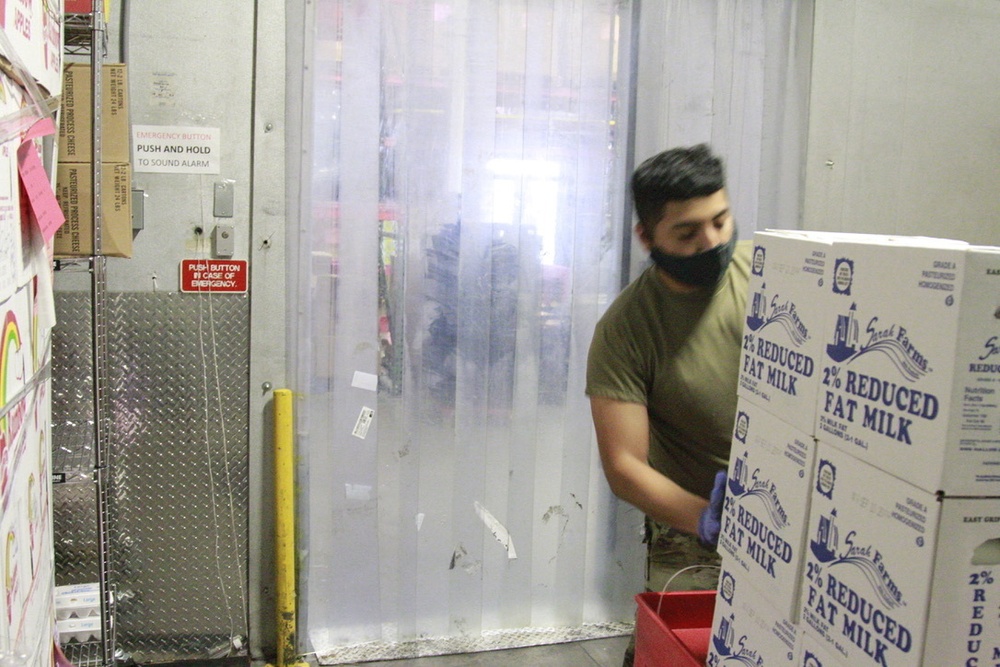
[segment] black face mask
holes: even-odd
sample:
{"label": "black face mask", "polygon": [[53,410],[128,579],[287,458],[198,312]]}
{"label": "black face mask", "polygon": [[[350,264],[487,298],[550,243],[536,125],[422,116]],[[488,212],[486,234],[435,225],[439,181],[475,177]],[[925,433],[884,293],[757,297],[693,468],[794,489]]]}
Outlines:
{"label": "black face mask", "polygon": [[698,287],[711,287],[717,284],[721,277],[726,271],[732,259],[738,235],[735,225],[729,242],[720,244],[709,250],[694,255],[682,257],[668,254],[654,246],[650,252],[650,257],[656,266],[678,281],[687,285]]}

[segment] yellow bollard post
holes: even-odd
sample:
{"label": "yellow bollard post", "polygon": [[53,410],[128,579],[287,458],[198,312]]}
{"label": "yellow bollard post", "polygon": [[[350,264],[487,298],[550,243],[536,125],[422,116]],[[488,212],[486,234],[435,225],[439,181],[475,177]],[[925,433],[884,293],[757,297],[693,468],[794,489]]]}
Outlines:
{"label": "yellow bollard post", "polygon": [[297,661],[296,612],[296,564],[295,543],[294,432],[292,392],[287,389],[276,389],[274,393],[274,474],[275,518],[275,560],[277,631],[277,667],[308,667],[308,663]]}

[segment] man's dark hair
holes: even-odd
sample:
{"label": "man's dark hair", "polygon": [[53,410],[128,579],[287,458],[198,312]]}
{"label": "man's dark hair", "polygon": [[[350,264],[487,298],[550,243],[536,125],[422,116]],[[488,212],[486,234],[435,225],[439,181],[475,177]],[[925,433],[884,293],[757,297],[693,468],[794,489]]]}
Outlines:
{"label": "man's dark hair", "polygon": [[646,160],[635,170],[631,182],[632,198],[640,224],[650,236],[662,216],[665,205],[670,201],[679,201],[710,195],[725,187],[725,170],[721,159],[712,153],[707,143],[690,147],[680,147],[664,151]]}

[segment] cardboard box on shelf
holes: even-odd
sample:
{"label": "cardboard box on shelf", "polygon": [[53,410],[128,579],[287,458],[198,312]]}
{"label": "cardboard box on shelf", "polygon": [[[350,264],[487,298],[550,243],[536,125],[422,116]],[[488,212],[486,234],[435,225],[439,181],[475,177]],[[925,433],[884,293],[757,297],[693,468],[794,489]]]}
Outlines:
{"label": "cardboard box on shelf", "polygon": [[89,584],[56,586],[54,599],[56,616],[58,620],[99,616],[101,612],[101,601],[99,583],[87,583]]}
{"label": "cardboard box on shelf", "polygon": [[97,617],[81,618],[56,620],[56,628],[59,638],[60,644],[64,646],[76,643],[83,643],[99,641],[102,635],[101,619]]}
{"label": "cardboard box on shelf", "polygon": [[901,237],[890,242],[834,242],[833,275],[829,285],[820,389],[817,404],[817,439],[826,441],[927,491],[943,491],[946,495],[1000,496],[1000,318],[1000,248],[971,246],[957,241]]}
{"label": "cardboard box on shelf", "polygon": [[[58,164],[57,173],[56,195],[66,220],[56,233],[53,240],[54,256],[88,256],[94,254],[93,233],[93,172],[90,164],[82,163]],[[128,163],[103,163],[102,168],[102,254],[107,256],[132,257],[131,188],[131,169]]]}
{"label": "cardboard box on shelf", "polygon": [[57,607],[67,600],[79,597],[100,596],[100,586],[98,582],[89,582],[82,584],[74,584],[55,586],[54,593]]}
{"label": "cardboard box on shelf", "polygon": [[[83,63],[68,63],[64,69],[62,105],[60,115],[58,162],[84,163],[93,161],[92,135],[93,107],[91,65]],[[125,163],[130,162],[130,130],[128,100],[127,69],[125,64],[109,63],[102,66],[101,147],[101,162]]]}
{"label": "cardboard box on shelf", "polygon": [[803,552],[806,534],[815,442],[812,437],[742,397],[738,404],[719,542],[719,551],[729,562],[732,570],[739,570],[787,619],[797,621]]}
{"label": "cardboard box on shelf", "polygon": [[830,654],[852,667],[870,665],[901,667],[924,665],[986,664],[1000,647],[1000,619],[986,611],[998,607],[1000,590],[996,575],[1000,569],[1000,498],[950,498],[929,493],[864,462],[839,449],[821,442],[817,450],[801,606],[801,627],[815,637]]}

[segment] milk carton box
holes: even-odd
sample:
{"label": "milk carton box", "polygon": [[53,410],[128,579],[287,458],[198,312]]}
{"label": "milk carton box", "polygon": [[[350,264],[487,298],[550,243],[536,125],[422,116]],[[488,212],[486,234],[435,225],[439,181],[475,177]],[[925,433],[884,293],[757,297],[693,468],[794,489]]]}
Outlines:
{"label": "milk carton box", "polygon": [[719,541],[719,552],[728,559],[730,566],[755,587],[787,618],[797,621],[803,550],[807,525],[815,442],[813,438],[746,399],[739,399],[737,409]]}
{"label": "milk carton box", "polygon": [[817,449],[800,625],[846,665],[876,665],[896,667],[912,665],[993,665],[1000,654],[1000,577],[1000,498],[951,498],[923,491],[822,442]]}
{"label": "milk carton box", "polygon": [[935,535],[941,508],[936,497],[821,441],[816,452],[803,588],[801,598],[801,625],[823,643],[827,650],[850,666],[915,667],[921,665],[923,643],[937,540]]}
{"label": "milk carton box", "polygon": [[950,399],[951,407],[944,458],[946,466],[940,486],[950,495],[1000,496],[1000,247],[971,246],[966,254],[961,311],[956,343],[956,364]]}
{"label": "milk carton box", "polygon": [[1000,653],[1000,578],[1000,498],[949,498],[943,499],[938,541],[938,555],[935,562],[924,654],[924,665],[955,665],[984,666],[997,664]]}
{"label": "milk carton box", "polygon": [[886,242],[834,241],[823,360],[817,409],[817,438],[831,443],[926,490],[942,491],[948,495],[1000,496],[1000,372],[1000,317],[1000,248],[970,247],[961,242],[907,237]]}
{"label": "milk carton box", "polygon": [[816,233],[767,230],[754,233],[747,307],[742,343],[738,395],[762,406],[809,435],[815,434],[815,409],[825,321],[823,303],[833,236]]}
{"label": "milk carton box", "polygon": [[794,664],[797,627],[765,599],[760,590],[753,586],[739,569],[734,569],[724,556],[717,592],[706,665],[763,665],[768,667]]}

